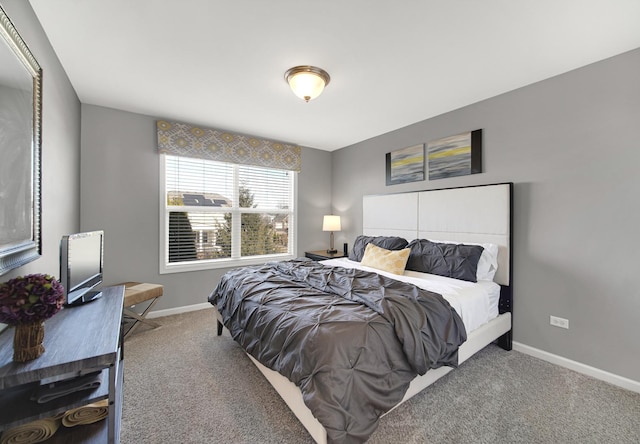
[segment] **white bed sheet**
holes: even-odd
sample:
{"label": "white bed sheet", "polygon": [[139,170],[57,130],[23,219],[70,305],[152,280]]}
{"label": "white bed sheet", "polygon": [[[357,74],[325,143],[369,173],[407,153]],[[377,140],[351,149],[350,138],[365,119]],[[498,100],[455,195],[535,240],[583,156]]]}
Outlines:
{"label": "white bed sheet", "polygon": [[498,316],[498,305],[500,293],[500,285],[492,281],[480,281],[476,283],[430,274],[411,271],[405,271],[404,275],[397,275],[362,265],[358,262],[343,258],[321,261],[322,264],[371,271],[398,280],[411,283],[419,287],[442,295],[456,311],[461,318],[468,334]]}

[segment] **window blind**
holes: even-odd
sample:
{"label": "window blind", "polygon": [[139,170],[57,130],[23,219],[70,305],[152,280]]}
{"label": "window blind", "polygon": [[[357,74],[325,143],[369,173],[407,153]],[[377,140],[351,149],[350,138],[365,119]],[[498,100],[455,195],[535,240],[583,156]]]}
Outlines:
{"label": "window blind", "polygon": [[285,170],[229,163],[180,156],[164,155],[165,191],[165,221],[168,225],[166,265],[208,261],[213,263],[251,258],[293,254],[294,172]]}

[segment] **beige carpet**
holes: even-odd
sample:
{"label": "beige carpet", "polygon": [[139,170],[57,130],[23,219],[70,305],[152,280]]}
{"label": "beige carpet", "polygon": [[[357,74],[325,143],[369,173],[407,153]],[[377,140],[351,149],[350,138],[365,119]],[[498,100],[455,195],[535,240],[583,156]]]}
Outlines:
{"label": "beige carpet", "polygon": [[[514,351],[507,352],[495,346],[489,346],[453,372],[382,419],[369,443],[640,443],[640,395],[608,384]],[[312,443],[311,438],[279,397],[227,333],[221,337],[216,337],[216,326],[211,309],[156,319],[162,326],[154,330],[142,326],[125,341],[125,370],[124,401],[121,440],[123,444],[162,443]]]}

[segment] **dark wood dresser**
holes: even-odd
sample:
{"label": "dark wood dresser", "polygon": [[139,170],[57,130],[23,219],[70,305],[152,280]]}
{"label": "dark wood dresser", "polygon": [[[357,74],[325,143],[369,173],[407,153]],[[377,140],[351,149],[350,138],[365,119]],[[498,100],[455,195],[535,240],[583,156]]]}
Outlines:
{"label": "dark wood dresser", "polygon": [[[32,361],[21,363],[13,362],[13,338],[15,328],[5,329],[0,335],[0,432],[35,420],[55,416],[73,408],[108,399],[109,403],[109,413],[106,419],[96,423],[68,428],[61,426],[46,443],[119,443],[122,408],[123,357],[121,327],[124,293],[124,286],[102,288],[103,296],[93,301],[79,306],[65,308],[45,322],[44,354]],[[101,383],[97,389],[80,391],[42,404],[30,399],[32,393],[44,383],[66,380],[92,372],[100,372]]]}

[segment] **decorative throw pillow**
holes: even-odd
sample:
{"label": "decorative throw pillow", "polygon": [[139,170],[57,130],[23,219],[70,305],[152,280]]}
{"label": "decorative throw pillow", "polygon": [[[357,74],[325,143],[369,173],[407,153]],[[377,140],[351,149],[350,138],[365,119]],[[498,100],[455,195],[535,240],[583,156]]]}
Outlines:
{"label": "decorative throw pillow", "polygon": [[482,246],[475,245],[440,243],[436,243],[425,239],[415,239],[408,246],[411,250],[410,256],[407,262],[406,269],[421,272],[439,275],[472,282],[477,282],[477,266],[483,250]]}
{"label": "decorative throw pillow", "polygon": [[389,250],[400,250],[407,247],[408,243],[406,239],[400,237],[386,236],[367,236],[361,235],[356,238],[352,249],[349,255],[350,260],[361,262],[366,247],[370,242],[377,246]]}
{"label": "decorative throw pillow", "polygon": [[361,264],[370,267],[396,274],[401,275],[404,273],[405,268],[411,249],[407,248],[393,251],[376,246],[373,242],[366,245],[365,252],[362,258]]}

